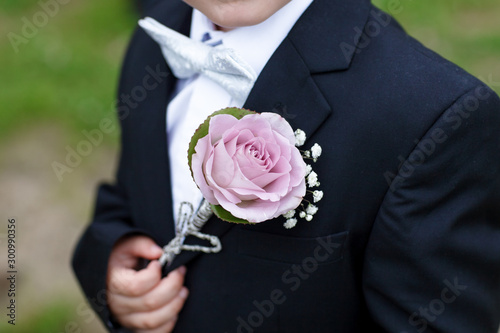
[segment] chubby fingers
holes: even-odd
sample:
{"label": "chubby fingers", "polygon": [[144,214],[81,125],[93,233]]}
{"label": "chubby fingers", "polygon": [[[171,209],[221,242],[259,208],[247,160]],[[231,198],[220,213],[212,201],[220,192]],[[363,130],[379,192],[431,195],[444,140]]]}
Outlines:
{"label": "chubby fingers", "polygon": [[145,293],[141,294],[133,293],[126,294],[122,293],[111,294],[112,300],[111,300],[113,311],[116,315],[125,315],[140,312],[150,312],[162,308],[172,301],[181,294],[182,297],[186,291],[182,291],[184,282],[184,278],[186,271],[186,267],[181,267],[169,273],[168,276],[160,280],[158,284],[155,285]]}
{"label": "chubby fingers", "polygon": [[133,313],[126,315],[120,316],[120,321],[124,326],[139,330],[157,330],[164,326],[171,326],[170,331],[174,327],[177,317],[183,306],[188,295],[188,291],[186,287],[182,287],[180,292],[171,300],[160,308],[153,311]]}
{"label": "chubby fingers", "polygon": [[120,266],[110,266],[108,273],[108,283],[107,281],[108,292],[112,294],[121,295],[129,297],[136,297],[144,295],[154,288],[161,281],[161,266],[158,261],[151,261],[146,268],[138,271]]}

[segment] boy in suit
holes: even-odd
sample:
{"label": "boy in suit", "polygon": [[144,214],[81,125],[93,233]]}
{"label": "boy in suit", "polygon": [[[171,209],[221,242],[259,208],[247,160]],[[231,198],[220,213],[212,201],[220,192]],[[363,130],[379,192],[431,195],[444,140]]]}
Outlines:
{"label": "boy in suit", "polygon": [[[366,0],[239,1],[225,0],[186,0],[187,5],[177,1],[156,1],[144,12],[169,28],[202,41],[206,33],[236,51],[254,70],[256,79],[242,103],[223,88],[199,74],[177,79],[163,57],[160,46],[139,28],[135,34],[123,65],[118,112],[122,127],[122,154],[115,184],[100,186],[94,219],[82,237],[75,252],[73,267],[90,302],[111,331],[126,328],[141,332],[359,332],[368,328],[373,332],[496,332],[500,321],[500,99],[487,86],[410,38],[392,18],[376,9]],[[196,127],[207,112],[234,105],[261,112],[270,111],[281,113],[293,127],[306,131],[309,141],[321,143],[324,154],[315,166],[325,194],[315,218],[286,231],[281,218],[251,226],[233,225],[212,217],[202,231],[219,236],[223,249],[217,254],[181,253],[164,272],[158,262],[162,246],[174,237],[175,203],[198,195],[182,176],[183,157],[176,152],[192,123]],[[135,270],[141,259],[151,260],[146,268]]]}

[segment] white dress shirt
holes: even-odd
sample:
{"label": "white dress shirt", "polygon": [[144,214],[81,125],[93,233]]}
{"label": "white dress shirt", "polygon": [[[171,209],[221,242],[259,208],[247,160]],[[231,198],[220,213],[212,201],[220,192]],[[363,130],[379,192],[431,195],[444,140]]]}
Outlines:
{"label": "white dress shirt", "polygon": [[[169,150],[170,172],[173,200],[173,208],[174,218],[177,219],[180,203],[184,201],[189,202],[196,208],[203,198],[201,193],[192,179],[187,160],[187,151],[191,137],[202,122],[213,112],[228,107],[243,107],[234,101],[224,88],[203,75],[195,75],[188,79],[178,80],[174,96],[167,108],[166,117],[168,146]],[[292,0],[267,20],[257,25],[237,28],[227,32],[215,30],[214,24],[203,14],[197,10],[193,9],[190,38],[201,41],[204,35],[208,32],[212,38],[207,42],[222,40],[222,46],[234,49],[242,59],[250,65],[258,76],[272,55],[287,35],[298,19],[314,0]]]}

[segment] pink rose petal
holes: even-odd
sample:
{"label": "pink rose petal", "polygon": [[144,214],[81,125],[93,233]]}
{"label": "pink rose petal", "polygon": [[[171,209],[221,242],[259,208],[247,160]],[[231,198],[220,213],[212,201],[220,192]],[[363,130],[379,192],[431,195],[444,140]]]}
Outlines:
{"label": "pink rose petal", "polygon": [[238,123],[238,119],[233,116],[226,114],[220,114],[211,118],[209,124],[209,133],[211,136],[211,141],[212,145],[221,139],[226,130],[230,129]]}
{"label": "pink rose petal", "polygon": [[286,138],[293,147],[295,146],[295,135],[293,130],[289,123],[285,119],[279,115],[274,113],[266,112],[259,114],[268,121],[273,131],[280,134]]}
{"label": "pink rose petal", "polygon": [[237,205],[233,205],[227,208],[223,207],[227,210],[233,215],[246,220],[253,223],[257,223],[272,219],[280,215],[276,213],[280,205],[279,202],[273,202],[257,200],[255,201],[246,201],[241,203]]}
{"label": "pink rose petal", "polygon": [[191,159],[193,177],[195,181],[203,195],[209,203],[213,204],[217,204],[212,188],[207,184],[203,170],[204,168],[203,166],[204,162],[203,158],[210,152],[211,147],[208,143],[208,137],[206,137],[199,139],[195,148],[195,154],[192,155],[192,161]]}
{"label": "pink rose petal", "polygon": [[300,184],[292,189],[280,202],[280,205],[277,211],[278,212],[278,216],[284,214],[289,211],[298,207],[300,204],[306,192],[305,178],[303,178]]}

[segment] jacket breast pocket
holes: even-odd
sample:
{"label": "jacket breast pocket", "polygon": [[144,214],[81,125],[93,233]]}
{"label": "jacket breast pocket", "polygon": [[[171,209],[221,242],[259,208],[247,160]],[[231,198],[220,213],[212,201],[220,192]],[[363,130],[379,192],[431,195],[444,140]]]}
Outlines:
{"label": "jacket breast pocket", "polygon": [[291,237],[248,230],[240,227],[237,233],[238,246],[237,244],[238,254],[259,259],[287,264],[300,263],[308,259],[313,259],[320,265],[334,262],[342,259],[345,243],[349,233],[346,231],[329,235],[312,238],[305,238]]}

